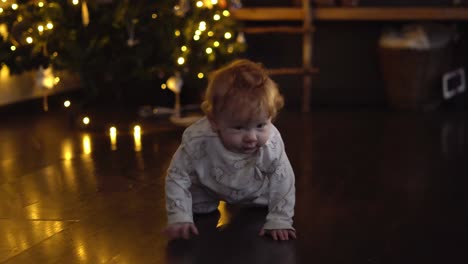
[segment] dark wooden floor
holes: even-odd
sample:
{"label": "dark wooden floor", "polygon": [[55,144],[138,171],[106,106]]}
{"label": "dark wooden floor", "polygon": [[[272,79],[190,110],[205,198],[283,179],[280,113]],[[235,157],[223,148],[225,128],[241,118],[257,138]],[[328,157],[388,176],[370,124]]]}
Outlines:
{"label": "dark wooden floor", "polygon": [[241,209],[221,204],[219,213],[195,218],[202,234],[193,240],[169,243],[159,233],[165,222],[163,176],[172,155],[178,145],[182,129],[170,126],[165,121],[150,119],[142,121],[141,151],[135,151],[135,139],[130,131],[132,123],[120,124],[114,151],[105,125],[88,130],[71,129],[67,117],[59,113],[2,115],[0,121],[0,263],[270,263],[468,263],[468,124],[467,113],[399,113],[358,111],[354,112],[315,112],[310,114],[282,113],[276,123],[282,133],[297,179],[297,201],[295,223],[298,234],[298,240],[279,243],[257,236],[266,211],[258,209]]}

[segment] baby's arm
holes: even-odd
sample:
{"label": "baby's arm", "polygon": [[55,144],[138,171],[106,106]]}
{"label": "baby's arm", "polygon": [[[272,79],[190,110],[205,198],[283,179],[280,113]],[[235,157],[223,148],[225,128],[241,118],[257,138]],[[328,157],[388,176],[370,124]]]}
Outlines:
{"label": "baby's arm", "polygon": [[191,233],[198,234],[198,230],[193,223],[192,206],[192,197],[189,189],[191,185],[189,174],[191,168],[189,156],[187,154],[183,146],[180,146],[174,155],[168,170],[168,174],[166,177],[166,184],[165,188],[166,194],[166,208],[168,216],[168,225],[162,232],[167,235],[169,239],[184,238],[189,238]]}
{"label": "baby's arm", "polygon": [[296,238],[296,234],[294,228],[292,227],[295,202],[295,182],[294,173],[286,154],[284,148],[280,148],[281,154],[279,155],[278,162],[273,162],[272,174],[269,177],[269,212],[266,218],[266,222],[261,231],[259,235],[270,234],[274,239],[287,240],[290,238]]}

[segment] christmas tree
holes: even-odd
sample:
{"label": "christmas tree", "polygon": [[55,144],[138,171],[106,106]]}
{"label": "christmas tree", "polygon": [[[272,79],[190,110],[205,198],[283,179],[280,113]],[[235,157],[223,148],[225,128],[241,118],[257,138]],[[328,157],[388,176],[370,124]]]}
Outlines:
{"label": "christmas tree", "polygon": [[0,38],[0,64],[8,66],[11,74],[19,74],[25,71],[51,68],[55,71],[68,71],[80,76],[80,84],[89,99],[99,96],[113,96],[122,92],[123,88],[135,86],[131,89],[148,86],[154,89],[165,88],[167,79],[173,76],[184,79],[186,89],[198,89],[205,86],[206,76],[208,72],[238,56],[245,48],[243,36],[239,31],[239,24],[231,18],[229,9],[239,2],[216,0],[181,0],[174,4],[172,0],[42,0],[21,1],[0,0],[0,24],[6,28]]}

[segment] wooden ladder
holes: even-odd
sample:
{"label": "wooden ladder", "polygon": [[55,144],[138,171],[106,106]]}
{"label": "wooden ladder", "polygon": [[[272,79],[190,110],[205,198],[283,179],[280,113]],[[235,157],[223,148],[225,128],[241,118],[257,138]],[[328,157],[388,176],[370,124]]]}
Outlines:
{"label": "wooden ladder", "polygon": [[235,18],[241,21],[302,21],[302,26],[298,27],[290,26],[284,26],[248,27],[244,28],[244,33],[257,34],[275,33],[298,34],[302,34],[303,38],[302,45],[302,66],[293,68],[276,68],[269,71],[271,75],[285,75],[298,74],[303,76],[303,83],[301,109],[304,112],[310,112],[310,102],[312,79],[313,74],[318,73],[318,69],[312,66],[313,52],[313,38],[314,30],[312,14],[312,9],[310,4],[310,0],[301,0],[301,7],[283,7],[261,8],[242,8],[232,11]]}

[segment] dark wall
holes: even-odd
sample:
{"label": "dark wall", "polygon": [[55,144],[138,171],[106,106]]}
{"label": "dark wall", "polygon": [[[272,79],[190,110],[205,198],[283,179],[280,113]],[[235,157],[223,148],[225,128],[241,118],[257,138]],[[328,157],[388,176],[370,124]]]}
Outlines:
{"label": "dark wall", "polygon": [[[314,75],[312,89],[312,107],[328,106],[333,107],[363,106],[380,107],[386,107],[386,99],[384,91],[384,84],[381,74],[378,52],[378,43],[380,35],[383,29],[390,26],[396,27],[401,26],[405,22],[317,22],[314,36],[313,61],[314,65],[320,69],[320,74]],[[262,62],[268,67],[296,67],[302,64],[302,38],[300,34],[247,34],[246,38],[248,46],[247,57]],[[287,107],[294,110],[299,109],[301,100],[302,76],[273,76],[286,96]],[[381,0],[377,1],[365,0],[359,3],[368,6],[451,6],[453,1],[443,0]],[[458,22],[462,38],[459,47],[456,52],[457,64],[462,65],[468,65],[466,47],[466,26]],[[292,1],[279,0],[271,1],[256,1],[251,0],[243,2],[245,7],[264,6],[292,6]],[[246,26],[259,25],[274,25],[274,23],[249,22]]]}

